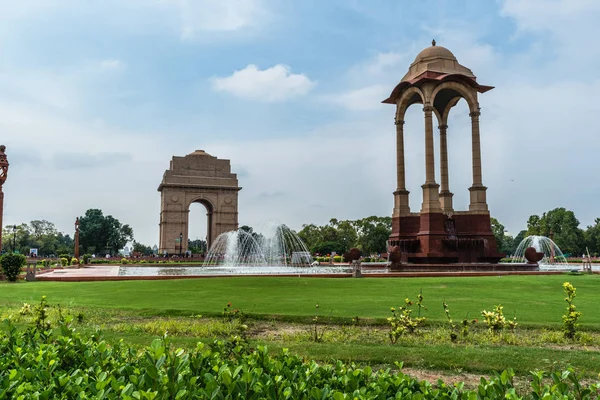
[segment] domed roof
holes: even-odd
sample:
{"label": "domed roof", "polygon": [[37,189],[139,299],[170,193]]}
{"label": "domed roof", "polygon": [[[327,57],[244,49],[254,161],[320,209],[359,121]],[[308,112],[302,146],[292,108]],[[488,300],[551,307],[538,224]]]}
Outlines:
{"label": "domed roof", "polygon": [[428,47],[423,50],[417,55],[413,64],[417,62],[423,61],[428,59],[439,58],[443,58],[455,61],[457,61],[456,57],[455,57],[451,51],[446,48],[441,46],[437,46],[435,41],[436,40],[432,41],[432,46]]}
{"label": "domed roof", "polygon": [[195,150],[194,152],[189,154],[189,155],[198,156],[209,156],[211,155],[207,153],[203,150]]}
{"label": "domed roof", "polygon": [[418,54],[413,62],[410,66],[408,71],[394,89],[388,98],[382,101],[383,103],[390,104],[395,104],[405,90],[412,86],[417,86],[427,81],[440,82],[449,80],[461,82],[474,88],[481,94],[492,89],[492,86],[481,85],[477,83],[476,78],[472,71],[468,68],[460,64],[452,52],[446,48],[441,46],[437,46],[434,39],[431,46],[424,49]]}
{"label": "domed roof", "polygon": [[426,72],[434,72],[447,75],[454,74],[462,75],[471,78],[476,79],[471,70],[459,64],[457,59],[451,51],[446,48],[441,46],[437,46],[434,39],[431,46],[426,48],[419,53],[411,65],[407,74],[403,77],[401,81],[409,81],[421,75]]}

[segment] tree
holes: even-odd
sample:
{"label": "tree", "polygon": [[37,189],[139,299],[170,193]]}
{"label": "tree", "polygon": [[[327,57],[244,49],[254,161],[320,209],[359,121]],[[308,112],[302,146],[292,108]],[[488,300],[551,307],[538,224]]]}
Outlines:
{"label": "tree", "polygon": [[109,215],[105,217],[105,224],[107,232],[107,248],[111,250],[111,254],[118,254],[119,250],[125,247],[125,246],[129,241],[133,240],[133,231],[131,227],[127,224],[123,225],[118,220],[113,217]]}
{"label": "tree", "polygon": [[[11,252],[14,250],[21,254],[28,254],[30,249],[31,235],[30,229],[27,223],[22,223],[19,225],[15,225],[17,226],[16,233],[14,229],[14,225],[7,225],[3,230],[2,236],[3,238],[3,250],[7,252]],[[13,246],[15,247],[13,250]]]}
{"label": "tree", "polygon": [[337,235],[338,253],[341,254],[345,253],[349,250],[356,245],[358,239],[358,235],[354,221],[342,220],[344,221],[339,221],[336,219],[331,219],[330,224],[337,230]]}
{"label": "tree", "polygon": [[199,239],[193,240],[188,239],[188,248],[192,253],[193,254],[199,254],[206,253],[207,251],[207,242],[204,240]]}
{"label": "tree", "polygon": [[387,241],[391,232],[391,217],[380,217],[372,216],[364,219],[354,221],[350,220],[338,220],[334,218],[329,221],[329,224],[322,226],[317,226],[313,224],[303,225],[302,230],[298,234],[312,253],[325,254],[330,254],[334,252],[342,254],[348,251],[353,247],[360,247],[365,254],[374,253],[382,253],[387,251]]}
{"label": "tree", "polygon": [[153,249],[149,246],[144,245],[134,240],[133,242],[132,251],[133,252],[139,253],[144,256],[149,256],[153,254]]}
{"label": "tree", "polygon": [[496,242],[498,250],[506,255],[513,254],[515,250],[515,246],[513,237],[505,234],[505,229],[504,225],[499,222],[496,218],[491,217],[491,226]]}
{"label": "tree", "polygon": [[492,217],[490,219],[492,232],[493,232],[498,248],[499,248],[503,245],[505,238],[505,229],[504,225],[499,222],[496,218]]}
{"label": "tree", "polygon": [[600,218],[596,218],[593,226],[588,226],[584,233],[584,241],[586,246],[591,254],[596,254],[600,253]]}
{"label": "tree", "polygon": [[391,217],[380,217],[372,216],[356,221],[356,225],[358,229],[358,246],[362,251],[365,254],[383,253],[387,251],[387,241],[391,233],[392,223]]}
{"label": "tree", "polygon": [[572,211],[559,207],[544,213],[539,217],[535,215],[530,216],[527,224],[528,226],[527,235],[539,235],[551,237],[563,253],[568,253],[581,254],[584,249],[584,242],[583,231],[578,228],[579,222]]}
{"label": "tree", "polygon": [[541,235],[540,218],[538,215],[531,215],[528,220],[527,223],[527,236],[536,235]]}
{"label": "tree", "polygon": [[298,234],[309,250],[313,254],[317,253],[322,254],[317,248],[322,241],[322,237],[321,232],[319,227],[313,224],[304,224]]}
{"label": "tree", "polygon": [[527,231],[525,230],[521,230],[514,239],[513,242],[513,247],[514,249],[511,254],[514,254],[518,248],[520,244],[527,236]]}
{"label": "tree", "polygon": [[90,209],[86,211],[85,215],[79,218],[80,224],[80,245],[85,253],[103,253],[118,254],[118,251],[124,247],[128,241],[133,240],[133,229],[128,225],[124,225],[117,219],[109,215],[105,217],[100,209]]}
{"label": "tree", "polygon": [[58,254],[57,248],[60,244],[57,231],[54,224],[46,220],[35,220],[30,222],[30,227],[31,237],[30,248],[38,248],[38,255],[45,255]]}

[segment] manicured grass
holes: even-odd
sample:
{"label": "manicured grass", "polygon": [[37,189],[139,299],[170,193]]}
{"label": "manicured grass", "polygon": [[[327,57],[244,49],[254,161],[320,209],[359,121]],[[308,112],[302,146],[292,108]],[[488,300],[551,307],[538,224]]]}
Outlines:
{"label": "manicured grass", "polygon": [[319,303],[319,315],[340,318],[383,318],[389,316],[389,307],[400,305],[407,296],[414,300],[421,289],[428,310],[423,313],[430,321],[446,321],[441,302],[445,300],[449,305],[453,318],[479,318],[481,310],[490,309],[497,304],[503,304],[505,316],[512,318],[514,314],[522,325],[560,325],[565,306],[562,282],[569,281],[578,289],[575,303],[583,315],[581,319],[582,327],[600,330],[600,289],[600,276],[542,275],[530,276],[420,278],[373,278],[351,279],[250,277],[215,278],[150,281],[87,282],[77,283],[47,282],[0,284],[0,304],[34,303],[44,294],[51,303],[74,307],[134,310],[141,315],[184,315],[197,314],[212,315],[219,314],[227,302],[249,314],[269,316],[309,317],[315,315],[315,305]]}
{"label": "manicured grass", "polygon": [[[393,367],[395,361],[401,361],[408,367],[454,373],[460,371],[487,374],[509,368],[524,376],[532,369],[556,370],[571,365],[588,377],[597,377],[600,358],[598,335],[600,328],[600,296],[598,275],[542,275],[528,276],[425,278],[375,278],[349,279],[252,277],[217,278],[147,281],[88,282],[80,283],[47,282],[0,284],[0,316],[13,315],[23,327],[33,324],[33,315],[19,321],[18,311],[24,302],[36,305],[44,294],[52,306],[59,304],[74,316],[81,312],[85,319],[77,328],[90,334],[99,328],[111,343],[122,339],[134,345],[147,345],[156,337],[168,331],[174,345],[192,349],[198,340],[209,342],[217,338],[226,340],[241,331],[220,326],[228,319],[207,317],[220,316],[227,303],[249,315],[247,336],[252,345],[266,344],[275,351],[284,347],[305,357],[323,361],[333,359]],[[414,300],[421,289],[428,309],[421,313],[432,323],[422,332],[402,338],[396,345],[390,345],[387,335],[390,329],[384,319],[390,315],[390,307],[402,305],[406,296]],[[572,342],[565,342],[560,331],[566,306],[562,285],[567,280],[577,288],[576,306],[582,313],[581,328],[592,331]],[[495,304],[503,304],[506,318],[511,319],[516,314],[519,324],[513,340],[488,335],[480,314],[483,309],[491,310]],[[480,319],[467,338],[451,342],[449,328],[441,301],[447,301],[453,319],[458,322],[468,314],[469,319]],[[314,314],[319,314],[319,323],[329,323],[329,315],[342,325],[319,326],[327,331],[322,342],[316,343],[311,338]],[[58,307],[51,307],[50,314],[56,319]],[[385,325],[374,327],[373,319]],[[559,340],[547,339],[554,334]],[[288,319],[295,323],[276,321]],[[552,327],[550,332],[540,327]],[[350,322],[357,315],[358,321]]]}

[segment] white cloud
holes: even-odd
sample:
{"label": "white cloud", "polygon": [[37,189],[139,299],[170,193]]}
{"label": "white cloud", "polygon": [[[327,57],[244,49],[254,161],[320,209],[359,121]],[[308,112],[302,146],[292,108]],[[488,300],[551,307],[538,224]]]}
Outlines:
{"label": "white cloud", "polygon": [[125,64],[120,60],[114,59],[107,59],[99,62],[99,67],[101,71],[116,71],[121,70],[125,68]]}
{"label": "white cloud", "polygon": [[250,64],[246,68],[236,71],[229,77],[217,78],[213,78],[212,83],[214,90],[231,94],[237,97],[268,102],[275,102],[284,101],[289,99],[307,94],[317,83],[312,81],[304,74],[293,74],[288,66],[279,64],[264,70],[260,70],[256,65]]}
{"label": "white cloud", "polygon": [[373,85],[366,87],[332,95],[325,96],[326,101],[345,108],[352,111],[360,111],[381,109],[382,105],[382,101],[387,98],[392,89],[383,85]]}
{"label": "white cloud", "polygon": [[[546,30],[554,32],[559,31],[567,32],[581,24],[595,23],[600,12],[600,3],[596,0],[530,0],[526,1],[516,0],[504,0],[502,10],[503,15],[515,18],[519,24],[519,28],[523,30]],[[597,35],[589,35],[594,37]]]}
{"label": "white cloud", "polygon": [[266,22],[268,14],[262,0],[221,0],[217,1],[211,0],[165,0],[164,3],[175,8],[179,15],[181,24],[181,34],[183,39],[190,39],[202,32],[230,32],[260,26]]}

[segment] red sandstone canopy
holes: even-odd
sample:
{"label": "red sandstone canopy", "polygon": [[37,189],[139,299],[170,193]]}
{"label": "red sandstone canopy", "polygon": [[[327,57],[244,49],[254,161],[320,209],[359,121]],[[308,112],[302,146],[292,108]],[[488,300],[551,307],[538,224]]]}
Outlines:
{"label": "red sandstone canopy", "polygon": [[475,89],[481,94],[494,88],[491,86],[480,85],[476,81],[476,77],[470,69],[458,63],[456,58],[451,51],[446,48],[441,46],[436,46],[435,39],[431,46],[421,51],[410,66],[408,71],[397,86],[393,90],[389,98],[383,101],[383,103],[394,104],[401,95],[403,91],[412,86],[418,85],[426,81],[458,81],[467,84]]}

